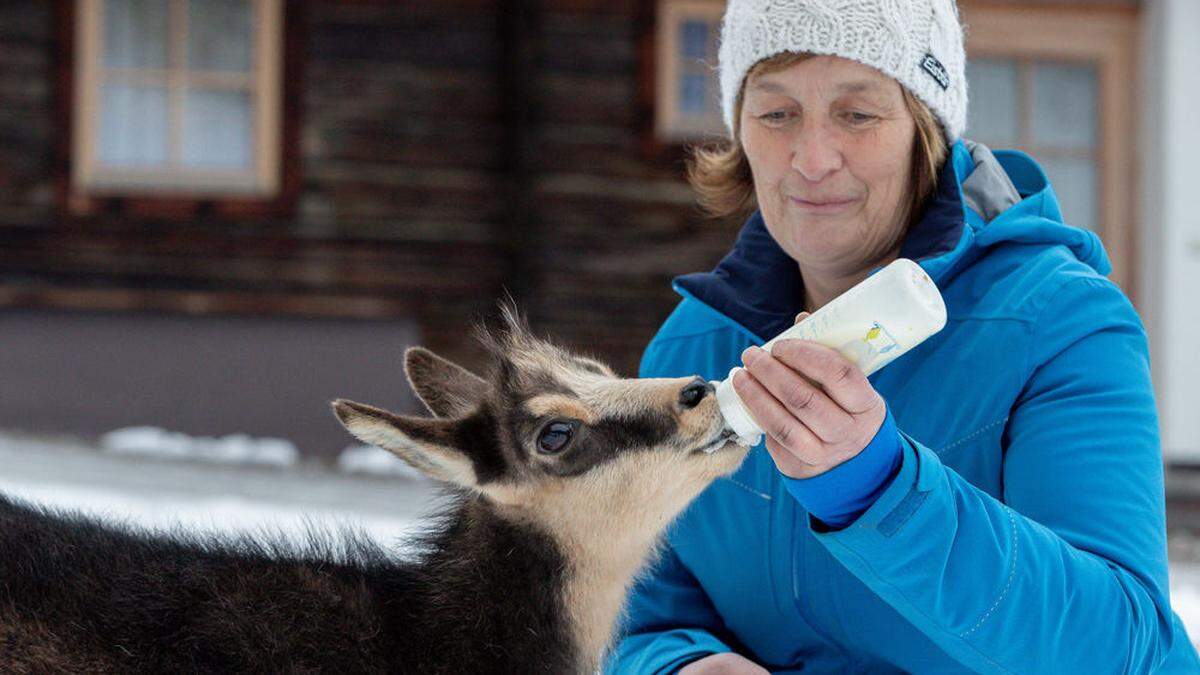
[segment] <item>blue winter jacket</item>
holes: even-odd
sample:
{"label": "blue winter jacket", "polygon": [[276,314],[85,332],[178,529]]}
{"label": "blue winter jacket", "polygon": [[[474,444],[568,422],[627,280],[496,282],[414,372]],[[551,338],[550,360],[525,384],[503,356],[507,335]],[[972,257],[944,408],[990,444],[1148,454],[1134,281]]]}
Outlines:
{"label": "blue winter jacket", "polygon": [[[633,589],[606,672],[664,674],[709,654],[734,650],[776,673],[916,672],[1095,673],[1200,672],[1200,661],[1169,601],[1162,459],[1144,328],[1121,289],[1106,278],[1110,264],[1096,234],[1063,223],[1057,199],[1038,165],[1026,154],[958,141],[939,176],[938,190],[902,245],[901,255],[918,261],[941,289],[949,320],[943,330],[868,379],[887,402],[902,438],[899,472],[869,507],[843,529],[822,528],[784,487],[770,456],[760,443],[734,475],[714,482],[670,527],[662,555]],[[750,344],[761,344],[791,325],[802,304],[802,283],[796,264],[770,238],[758,213],[748,219],[733,249],[712,272],[678,276],[672,286],[683,298],[644,352],[640,376],[724,378]]]}

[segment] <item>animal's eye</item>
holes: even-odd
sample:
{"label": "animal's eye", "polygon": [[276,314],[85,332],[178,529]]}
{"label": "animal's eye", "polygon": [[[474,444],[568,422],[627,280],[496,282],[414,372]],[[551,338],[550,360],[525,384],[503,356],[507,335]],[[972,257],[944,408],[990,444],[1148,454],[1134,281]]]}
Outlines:
{"label": "animal's eye", "polygon": [[562,421],[549,423],[540,433],[537,441],[538,449],[546,453],[557,453],[562,451],[571,441],[575,432],[575,425]]}

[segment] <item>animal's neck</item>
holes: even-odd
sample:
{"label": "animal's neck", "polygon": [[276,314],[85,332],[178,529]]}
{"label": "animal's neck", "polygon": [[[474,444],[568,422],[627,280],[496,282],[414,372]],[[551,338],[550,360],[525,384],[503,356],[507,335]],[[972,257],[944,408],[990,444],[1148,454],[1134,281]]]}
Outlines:
{"label": "animal's neck", "polygon": [[460,635],[463,650],[475,650],[472,660],[504,671],[506,663],[516,670],[534,665],[549,672],[580,672],[580,657],[571,628],[563,591],[570,568],[553,538],[538,529],[500,517],[489,503],[477,496],[465,500],[436,541],[432,553],[425,559],[424,596],[436,608],[428,613],[433,621],[444,622],[443,633]]}
{"label": "animal's neck", "polygon": [[541,525],[550,533],[568,564],[568,572],[563,580],[563,597],[571,622],[571,631],[589,670],[594,670],[610,642],[630,587],[636,575],[652,556],[663,530],[676,514],[698,491],[695,485],[682,484],[661,487],[657,493],[627,490],[623,493],[603,485],[592,491],[566,490],[565,496],[543,495],[545,501],[535,508],[542,519]]}
{"label": "animal's neck", "polygon": [[591,525],[590,536],[571,536],[510,513],[501,514],[490,503],[478,498],[465,502],[445,533],[430,563],[429,591],[436,594],[441,605],[467,608],[474,615],[461,617],[462,625],[481,626],[495,634],[471,633],[471,643],[501,645],[516,663],[519,657],[558,672],[595,672],[609,643],[630,584],[657,540],[657,531],[641,533],[631,531],[598,533],[595,528],[612,527],[599,519]]}
{"label": "animal's neck", "polygon": [[[658,531],[649,533],[608,532],[609,537],[583,537],[564,543],[564,548],[570,548],[571,572],[565,580],[564,593],[572,620],[574,634],[590,670],[594,670],[613,637],[613,632],[634,577],[648,559],[658,538]],[[601,539],[608,539],[609,545],[598,545]]]}

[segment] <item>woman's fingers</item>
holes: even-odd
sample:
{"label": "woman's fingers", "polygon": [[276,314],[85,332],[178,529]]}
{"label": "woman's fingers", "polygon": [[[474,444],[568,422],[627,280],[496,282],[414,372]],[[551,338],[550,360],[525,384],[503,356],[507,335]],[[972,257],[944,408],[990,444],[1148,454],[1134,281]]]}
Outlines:
{"label": "woman's fingers", "polygon": [[819,450],[822,442],[815,434],[796,418],[753,376],[745,370],[739,370],[732,376],[735,390],[760,428],[781,446],[787,449],[800,460],[809,464],[816,464],[820,459]]}
{"label": "woman's fingers", "polygon": [[[803,478],[820,474],[858,454],[878,431],[886,414],[886,404],[859,367],[834,349],[807,340],[786,339],[775,342],[770,353],[754,346],[742,354],[745,367],[734,374],[733,385],[751,415],[767,437],[766,446],[779,470],[790,477]],[[802,311],[795,319],[798,324],[810,315]]]}
{"label": "woman's fingers", "polygon": [[772,353],[776,359],[820,385],[832,400],[848,414],[857,415],[873,410],[882,404],[882,399],[858,367],[835,350],[811,341],[790,339],[784,339],[773,345]]}
{"label": "woman's fingers", "polygon": [[818,386],[767,352],[756,348],[749,351],[744,359],[746,368],[763,387],[794,417],[800,421],[820,439],[827,443],[835,443],[851,435],[849,429],[853,424],[853,419]]}

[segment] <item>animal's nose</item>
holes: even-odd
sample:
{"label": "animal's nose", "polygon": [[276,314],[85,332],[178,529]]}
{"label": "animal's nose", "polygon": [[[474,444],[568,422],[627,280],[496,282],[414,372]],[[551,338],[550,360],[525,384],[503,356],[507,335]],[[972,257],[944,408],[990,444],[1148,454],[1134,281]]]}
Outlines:
{"label": "animal's nose", "polygon": [[715,386],[699,377],[696,377],[693,381],[689,382],[680,392],[679,401],[681,406],[686,409],[694,408],[708,394],[715,391]]}

